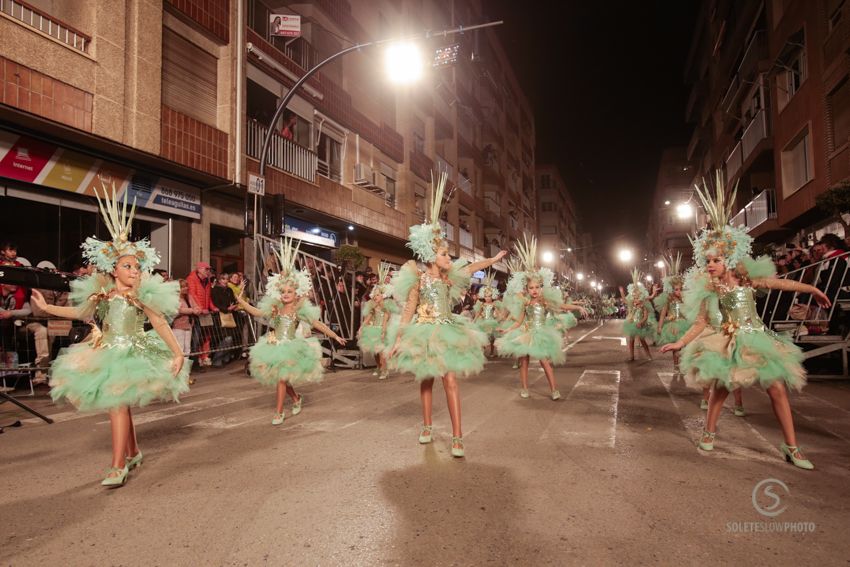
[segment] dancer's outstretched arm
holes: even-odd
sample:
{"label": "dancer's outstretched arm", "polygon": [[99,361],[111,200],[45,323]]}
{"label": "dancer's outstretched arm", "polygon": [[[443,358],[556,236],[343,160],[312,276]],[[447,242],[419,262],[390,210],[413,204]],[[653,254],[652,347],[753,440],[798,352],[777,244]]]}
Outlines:
{"label": "dancer's outstretched arm", "polygon": [[700,335],[707,326],[708,322],[705,307],[703,306],[693,325],[688,330],[679,341],[667,344],[661,347],[660,352],[664,353],[676,350],[680,350]]}
{"label": "dancer's outstretched arm", "polygon": [[311,323],[311,325],[313,328],[326,335],[334,340],[342,346],[346,346],[346,340],[340,337],[332,330],[320,320],[316,320]]}
{"label": "dancer's outstretched arm", "polygon": [[660,314],[658,323],[657,328],[657,332],[659,335],[662,331],[665,320],[667,315],[668,309],[666,305],[662,308],[662,310]]}
{"label": "dancer's outstretched arm", "polygon": [[471,275],[478,271],[484,270],[496,263],[506,256],[508,252],[506,250],[502,250],[494,256],[494,257],[469,264],[463,269]]}
{"label": "dancer's outstretched arm", "polygon": [[259,318],[263,318],[264,314],[258,309],[252,305],[245,301],[242,295],[235,297],[240,306],[247,312],[253,316]]}
{"label": "dancer's outstretched arm", "polygon": [[811,285],[788,279],[772,278],[759,278],[752,280],[753,287],[759,288],[774,289],[782,291],[792,291],[802,293],[808,293],[813,295],[818,305],[824,308],[830,308],[831,302],[827,296],[819,289]]}
{"label": "dancer's outstretched arm", "polygon": [[90,300],[85,303],[78,306],[59,306],[47,303],[42,294],[36,289],[32,290],[31,300],[34,305],[48,314],[59,318],[85,320],[89,318],[94,311],[96,303],[95,301]]}

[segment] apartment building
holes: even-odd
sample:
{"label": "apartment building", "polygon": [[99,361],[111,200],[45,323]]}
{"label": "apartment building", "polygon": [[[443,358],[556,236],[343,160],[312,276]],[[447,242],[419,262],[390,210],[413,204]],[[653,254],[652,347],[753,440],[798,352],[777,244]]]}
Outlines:
{"label": "apartment building", "polygon": [[539,242],[541,253],[548,253],[552,255],[551,267],[557,274],[572,281],[577,273],[585,269],[579,265],[577,256],[579,245],[578,217],[574,200],[562,177],[559,168],[552,164],[538,164],[536,170],[537,179]]}
{"label": "apartment building", "polygon": [[[341,243],[356,244],[374,265],[381,259],[400,264],[411,256],[404,246],[408,226],[422,220],[432,172],[447,171],[454,191],[443,220],[454,255],[473,260],[510,245],[523,231],[536,232],[534,170],[535,148],[534,116],[493,29],[430,40],[422,51],[457,46],[457,63],[428,69],[420,82],[402,88],[388,84],[382,73],[382,52],[377,48],[350,53],[317,71],[298,92],[277,124],[269,124],[276,106],[299,78],[327,57],[354,43],[485,22],[482,2],[316,0],[286,3],[269,0],[165,0],[161,3],[118,0],[73,3],[56,0],[4,1],[0,5],[0,79],[0,177],[4,230],[25,240],[34,230],[26,218],[42,218],[52,235],[30,254],[23,245],[21,253],[69,267],[79,260],[77,244],[97,228],[93,188],[112,183],[139,201],[137,236],[149,236],[163,255],[163,266],[180,276],[198,259],[210,260],[218,270],[252,269],[252,223],[266,236],[290,235],[302,239],[306,250],[331,260]],[[267,163],[265,192],[256,209],[246,190],[249,174],[257,173],[261,142],[270,127],[274,130]],[[274,15],[300,15],[301,35],[284,38],[271,33]]]}
{"label": "apartment building", "polygon": [[738,213],[733,222],[746,227],[758,242],[793,240],[808,243],[825,231],[837,228],[815,204],[815,198],[828,188],[850,178],[850,153],[848,149],[850,102],[848,83],[850,36],[849,9],[843,0],[739,2],[715,0],[703,3],[695,31],[685,77],[693,85],[687,108],[687,119],[696,125],[686,156],[700,175],[714,168],[721,169],[728,186],[738,185]]}
{"label": "apartment building", "polygon": [[698,208],[696,200],[692,198],[694,174],[693,168],[687,158],[685,148],[665,148],[662,153],[650,214],[650,219],[648,232],[649,244],[648,250],[651,254],[651,262],[654,263],[665,254],[681,254],[686,266],[690,263],[692,249],[688,237],[693,234],[695,228],[699,223],[697,215]]}

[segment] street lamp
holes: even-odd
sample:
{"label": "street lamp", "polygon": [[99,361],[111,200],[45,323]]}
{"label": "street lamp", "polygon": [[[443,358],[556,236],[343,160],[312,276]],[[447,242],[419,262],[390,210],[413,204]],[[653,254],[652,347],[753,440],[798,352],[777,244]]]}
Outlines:
{"label": "street lamp", "polygon": [[628,263],[632,261],[634,257],[634,253],[629,249],[621,249],[618,253],[619,260],[624,263]]}
{"label": "street lamp", "polygon": [[646,281],[650,283],[653,281],[653,276],[649,274],[648,273],[645,277]]}
{"label": "street lamp", "polygon": [[547,263],[551,263],[554,259],[554,254],[550,251],[547,251],[543,252],[542,257],[543,262]]}
{"label": "street lamp", "polygon": [[389,45],[385,52],[385,67],[388,79],[393,83],[398,84],[408,84],[416,81],[420,79],[423,73],[424,67],[422,55],[418,47],[413,42],[400,42]]}
{"label": "street lamp", "polygon": [[681,204],[677,205],[676,209],[676,213],[678,218],[684,220],[689,219],[693,216],[694,212],[693,206],[686,202]]}
{"label": "street lamp", "polygon": [[669,206],[671,203],[671,201],[669,200],[665,200],[664,203],[665,206]]}
{"label": "street lamp", "polygon": [[579,281],[583,281],[585,276],[584,275],[582,272],[580,272],[576,274],[576,279]]}
{"label": "street lamp", "polygon": [[657,268],[662,269],[665,267],[664,261],[662,260],[658,260],[655,265]]}

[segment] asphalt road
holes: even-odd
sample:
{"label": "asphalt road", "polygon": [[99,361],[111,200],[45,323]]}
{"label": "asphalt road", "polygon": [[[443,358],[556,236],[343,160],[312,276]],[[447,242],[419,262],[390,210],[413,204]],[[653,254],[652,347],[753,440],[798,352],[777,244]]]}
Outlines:
{"label": "asphalt road", "polygon": [[[567,364],[555,370],[563,400],[551,402],[543,373],[533,369],[530,400],[518,396],[518,375],[505,360],[491,361],[481,375],[461,382],[466,459],[454,459],[449,455],[451,429],[440,385],[435,390],[435,443],[424,447],[417,444],[420,416],[418,389],[410,376],[396,375],[380,383],[368,370],[330,373],[322,384],[305,389],[304,411],[278,427],[270,426],[275,396],[243,375],[241,365],[203,375],[180,404],[157,404],[135,412],[144,463],[123,488],[109,491],[98,486],[111,457],[107,416],[76,414],[71,407],[51,405],[44,389],[36,399],[22,398],[57,418],[52,426],[33,419],[0,435],[0,565],[612,565],[732,563],[742,565],[847,565],[850,561],[850,383],[817,381],[792,398],[799,440],[817,469],[807,473],[784,462],[777,448],[782,440],[766,394],[755,390],[744,393],[748,417],[738,418],[724,410],[714,453],[701,453],[695,446],[702,424],[698,393],[673,380],[670,355],[628,364],[618,321],[599,327],[585,322],[571,332]],[[0,406],[0,425],[24,415],[5,403]]]}

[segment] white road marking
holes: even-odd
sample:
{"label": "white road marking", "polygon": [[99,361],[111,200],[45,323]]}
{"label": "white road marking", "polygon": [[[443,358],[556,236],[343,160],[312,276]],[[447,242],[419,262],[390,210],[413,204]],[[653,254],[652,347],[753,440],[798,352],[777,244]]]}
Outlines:
{"label": "white road marking", "polygon": [[[566,404],[578,401],[590,407],[591,411],[580,420],[571,420],[568,428],[550,434],[552,423],[540,434],[539,442],[552,438],[573,440],[583,445],[613,448],[616,444],[617,423],[621,372],[617,370],[584,370],[565,400]],[[605,432],[602,436],[605,440],[600,440],[600,431]]]}
{"label": "white road marking", "polygon": [[[735,417],[724,419],[722,423],[723,431],[732,434],[727,436],[724,443],[719,436],[713,452],[706,452],[699,449],[698,444],[704,427],[705,413],[700,409],[700,414],[695,415],[681,404],[671,389],[673,373],[669,372],[658,372],[657,375],[664,386],[682,422],[684,428],[693,442],[694,447],[699,455],[739,460],[756,460],[775,464],[777,460],[777,449],[757,430],[744,419]],[[743,436],[753,438],[760,444],[761,451],[734,443],[734,438]]]}
{"label": "white road marking", "polygon": [[620,337],[598,336],[593,336],[592,338],[595,340],[603,340],[603,339],[619,341],[621,346],[627,346],[627,341],[625,337]]}
{"label": "white road marking", "polygon": [[[153,422],[158,421],[217,407],[242,401],[262,397],[267,397],[268,393],[260,393],[253,391],[244,395],[228,397],[214,397],[183,404],[173,404],[160,409],[134,415],[133,418],[134,425],[138,426]],[[109,423],[108,420],[95,423],[98,425]]]}
{"label": "white road marking", "polygon": [[562,350],[567,351],[571,349],[577,344],[583,340],[589,335],[599,329],[603,325],[599,324],[598,325],[583,335],[578,339],[569,344],[569,345]]}

